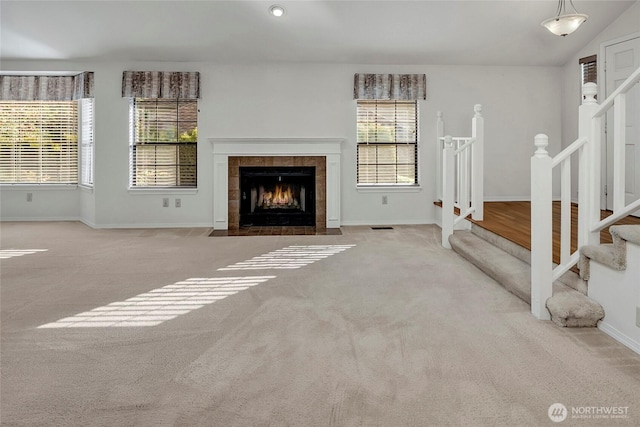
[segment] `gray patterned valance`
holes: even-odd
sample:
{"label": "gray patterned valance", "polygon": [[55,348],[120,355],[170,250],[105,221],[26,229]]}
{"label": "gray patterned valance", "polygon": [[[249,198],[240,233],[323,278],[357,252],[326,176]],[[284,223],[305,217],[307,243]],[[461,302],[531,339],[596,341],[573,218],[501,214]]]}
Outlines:
{"label": "gray patterned valance", "polygon": [[123,71],[122,88],[122,97],[140,98],[189,99],[195,99],[200,98],[199,76],[199,72],[171,72],[149,71]]}
{"label": "gray patterned valance", "polygon": [[62,76],[34,75],[0,75],[0,100],[7,101],[67,101],[85,98],[93,98],[94,78],[94,72],[84,72],[77,75]]}
{"label": "gray patterned valance", "polygon": [[426,100],[426,74],[354,74],[354,99],[391,100]]}

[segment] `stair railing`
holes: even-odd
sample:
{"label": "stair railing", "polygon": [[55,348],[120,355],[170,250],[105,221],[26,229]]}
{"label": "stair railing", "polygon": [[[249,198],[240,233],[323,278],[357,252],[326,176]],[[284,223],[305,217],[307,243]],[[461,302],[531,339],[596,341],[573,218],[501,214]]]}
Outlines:
{"label": "stair railing", "polygon": [[[552,283],[579,261],[579,248],[585,245],[599,244],[601,230],[640,208],[640,200],[625,205],[625,141],[626,93],[639,82],[640,67],[613,93],[599,106],[596,100],[597,86],[593,83],[586,83],[583,87],[583,101],[579,109],[579,123],[578,138],[552,159],[547,152],[548,136],[542,133],[535,136],[534,143],[537,148],[531,160],[531,312],[537,319],[548,320],[550,316],[545,303],[552,295]],[[613,214],[604,220],[600,219],[602,119],[613,106],[613,152],[613,171],[614,175],[613,194]],[[557,166],[560,170],[560,263],[554,267],[553,262],[552,204],[553,170]],[[577,250],[571,252],[571,156],[578,153],[578,197]]]}
{"label": "stair railing", "polygon": [[[475,220],[481,221],[483,216],[484,192],[483,188],[484,168],[484,119],[481,113],[482,107],[477,103],[474,107],[474,115],[472,119],[472,135],[468,137],[460,137],[444,136],[444,123],[442,119],[442,113],[438,111],[437,122],[437,141],[438,153],[440,161],[437,166],[438,186],[438,195],[442,203],[442,245],[446,248],[451,248],[448,239],[453,232],[455,225],[470,215]],[[459,215],[455,215],[455,208],[459,209]]]}
{"label": "stair railing", "polygon": [[[640,82],[640,67],[601,104],[593,116],[597,122],[598,138],[602,134],[598,131],[602,126],[602,119],[613,106],[613,172],[613,184],[612,188],[613,214],[601,221],[599,207],[595,206],[596,215],[589,231],[596,233],[609,226],[640,208],[640,199],[627,205],[625,199],[625,152],[626,116],[626,94]],[[600,159],[598,150],[597,165]]]}

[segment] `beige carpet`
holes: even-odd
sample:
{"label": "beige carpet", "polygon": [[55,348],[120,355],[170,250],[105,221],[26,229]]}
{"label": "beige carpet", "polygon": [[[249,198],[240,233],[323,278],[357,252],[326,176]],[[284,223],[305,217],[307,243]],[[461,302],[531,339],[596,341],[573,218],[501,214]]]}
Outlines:
{"label": "beige carpet", "polygon": [[[558,425],[595,426],[640,425],[640,357],[596,329],[561,329],[549,322],[535,321],[526,304],[451,251],[439,246],[440,229],[434,226],[400,226],[390,230],[372,230],[368,227],[344,227],[340,236],[207,237],[207,229],[153,230],[92,230],[79,223],[1,223],[0,249],[48,249],[1,260],[1,420],[3,426],[530,426]],[[235,288],[223,297],[153,326],[44,328],[40,326],[133,299],[138,302],[153,290],[174,292],[187,279],[210,279],[247,276],[276,276],[245,289]],[[217,270],[291,246],[352,245],[349,249],[300,264],[299,268]],[[627,407],[627,418],[572,419],[572,408],[584,412],[586,407]],[[565,422],[554,424],[546,413],[553,403],[563,403],[570,413]]]}

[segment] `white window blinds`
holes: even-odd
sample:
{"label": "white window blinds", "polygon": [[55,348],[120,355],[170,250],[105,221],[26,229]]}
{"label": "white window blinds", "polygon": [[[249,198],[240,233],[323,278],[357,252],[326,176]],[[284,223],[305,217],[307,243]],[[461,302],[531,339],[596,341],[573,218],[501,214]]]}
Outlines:
{"label": "white window blinds", "polygon": [[582,77],[582,84],[589,83],[587,82],[597,83],[597,55],[592,55],[592,56],[581,58],[579,60],[579,64],[581,65]]}
{"label": "white window blinds", "polygon": [[177,99],[154,99],[132,98],[130,113],[131,126],[130,133],[130,187],[196,187],[197,183],[197,100]]}
{"label": "white window blinds", "polygon": [[357,105],[357,141],[358,145],[357,162],[357,183],[361,185],[394,185],[398,184],[411,185],[417,184],[417,144],[418,138],[417,101],[388,101],[376,100],[368,101],[358,100]]}
{"label": "white window blinds", "polygon": [[78,184],[78,110],[76,101],[1,101],[0,106],[0,183],[35,184]]}

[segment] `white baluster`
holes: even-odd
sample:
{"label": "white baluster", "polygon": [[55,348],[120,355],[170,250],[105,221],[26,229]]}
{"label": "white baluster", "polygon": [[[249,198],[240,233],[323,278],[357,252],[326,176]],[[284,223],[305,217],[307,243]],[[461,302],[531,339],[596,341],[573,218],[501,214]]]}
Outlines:
{"label": "white baluster", "polygon": [[443,185],[442,210],[442,246],[450,250],[451,248],[448,238],[453,233],[454,219],[454,150],[451,136],[444,136],[444,148],[442,154],[443,173],[442,174]]}
{"label": "white baluster", "polygon": [[482,105],[477,103],[474,107],[474,116],[472,120],[472,138],[476,138],[472,148],[472,155],[471,202],[475,210],[472,215],[472,219],[479,221],[483,221],[484,189],[483,183],[484,179],[484,119],[482,115]]}
{"label": "white baluster", "polygon": [[463,144],[459,138],[452,138],[454,152],[455,172],[454,173],[455,188],[453,198],[454,196],[454,203],[460,208],[461,192],[461,187],[462,183],[460,179],[461,163],[461,156],[456,154],[455,153],[461,146]]}
{"label": "white baluster", "polygon": [[[469,178],[470,180],[469,171],[470,164],[469,147],[468,145],[467,147],[457,154],[459,162],[458,163],[458,182],[459,184],[458,201],[461,216],[469,209]],[[460,141],[462,147],[466,142],[464,139]]]}
{"label": "white baluster", "polygon": [[436,145],[435,143],[436,151],[436,196],[437,200],[442,200],[442,158],[443,160],[442,154],[444,146],[444,142],[442,138],[444,137],[444,128],[443,115],[441,111],[437,111],[436,132]]}
{"label": "white baluster", "polygon": [[571,157],[567,157],[561,164],[561,231],[560,260],[560,264],[565,264],[569,262],[571,251],[570,245],[571,241]]}
{"label": "white baluster", "polygon": [[552,296],[552,161],[546,150],[548,143],[548,135],[539,134],[534,137],[537,149],[531,159],[531,284],[531,312],[537,318],[543,320],[549,320],[550,316],[546,306],[547,299]]}

